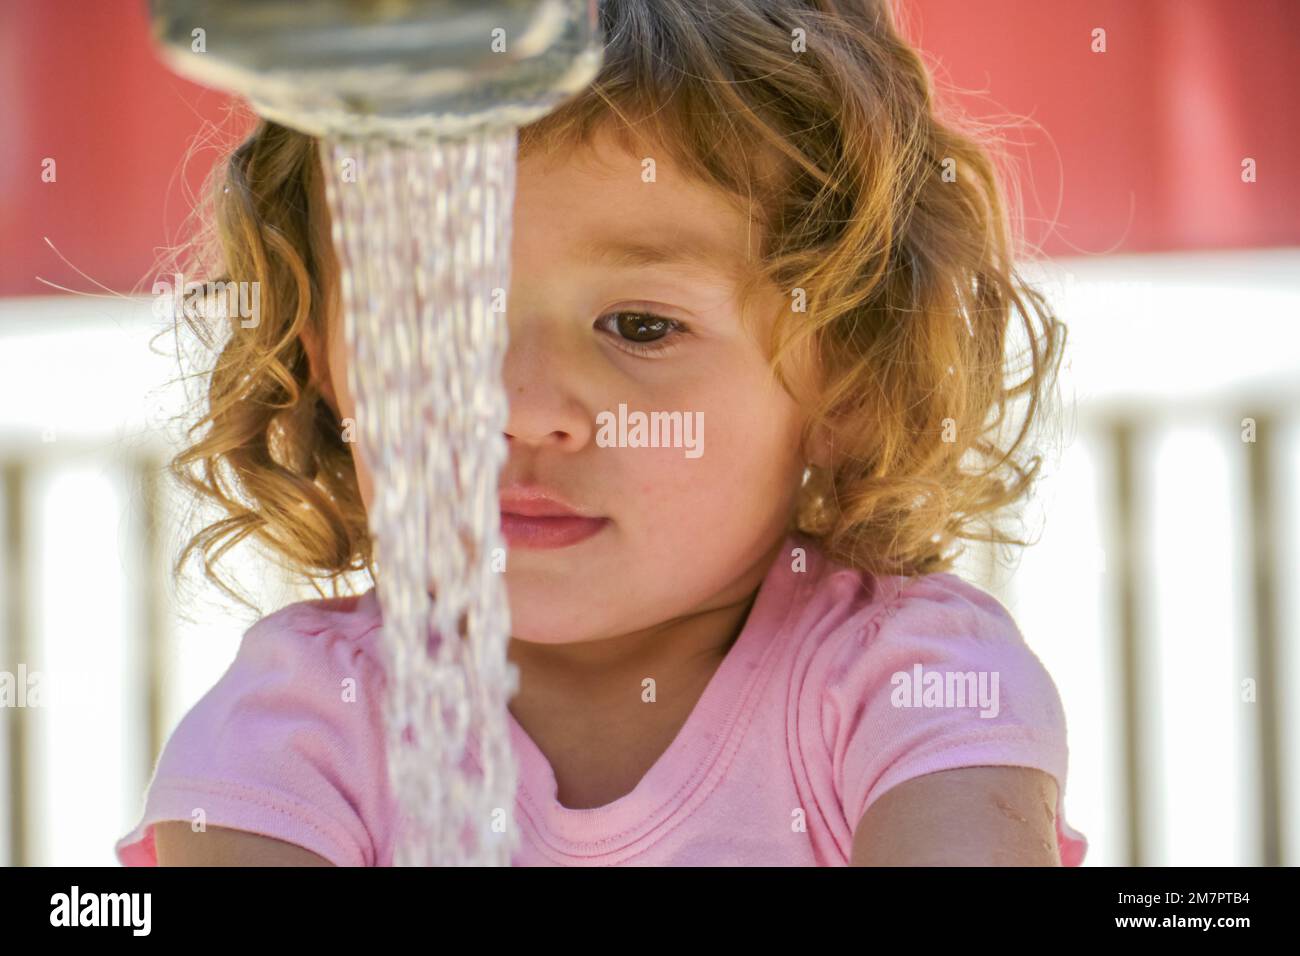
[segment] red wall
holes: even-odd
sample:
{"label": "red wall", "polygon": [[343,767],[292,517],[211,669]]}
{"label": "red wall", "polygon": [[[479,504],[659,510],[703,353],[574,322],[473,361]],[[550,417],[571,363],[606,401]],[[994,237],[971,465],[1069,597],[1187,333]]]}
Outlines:
{"label": "red wall", "polygon": [[[1029,118],[1040,127],[1013,130],[1010,137],[1027,145],[1014,152],[1024,172],[1026,236],[1056,255],[1300,245],[1300,4],[1290,0],[917,0],[909,5],[912,34],[949,82],[986,93],[957,100],[988,119],[1002,113]],[[1096,26],[1106,30],[1107,53],[1091,53],[1091,34]],[[1242,159],[1255,158],[1257,182],[1242,183]]]}
{"label": "red wall", "polygon": [[[204,121],[222,122],[229,98],[186,82],[162,67],[152,54],[145,0],[6,0],[0,3],[0,110],[0,253],[0,295],[45,294],[55,292],[36,277],[81,291],[97,291],[93,279],[116,291],[150,290],[152,265],[161,249],[179,241],[192,196],[217,156],[211,149],[197,150],[187,165],[183,161]],[[56,161],[57,182],[42,182],[42,161],[48,156]],[[58,255],[89,276],[84,279]]]}
{"label": "red wall", "polygon": [[[953,98],[983,120],[1027,116],[1035,124],[1008,131],[1021,181],[1026,238],[1055,255],[1300,244],[1300,125],[1295,118],[1300,89],[1300,2],[1274,0],[904,0],[903,19],[944,83],[981,92]],[[115,291],[148,290],[159,249],[179,240],[190,200],[221,146],[239,136],[239,118],[226,116],[228,98],[194,86],[165,70],[152,55],[144,0],[13,0],[0,6],[0,137],[0,296],[52,292],[37,277],[82,291],[94,290],[43,241],[46,236],[74,266]],[[205,122],[224,123],[225,136],[183,160]],[[48,156],[57,162],[57,183],[41,182],[41,162]],[[1094,27],[1107,30],[1107,53],[1089,51]],[[1241,182],[1242,158],[1256,159],[1258,182]]]}

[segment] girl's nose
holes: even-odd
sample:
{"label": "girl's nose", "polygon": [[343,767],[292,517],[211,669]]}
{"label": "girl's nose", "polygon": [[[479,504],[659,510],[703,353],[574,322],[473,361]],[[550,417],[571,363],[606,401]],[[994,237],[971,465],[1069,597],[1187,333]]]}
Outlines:
{"label": "girl's nose", "polygon": [[581,349],[547,337],[545,330],[535,327],[514,338],[517,326],[511,326],[512,335],[503,364],[503,381],[508,402],[506,435],[512,447],[518,442],[539,447],[553,445],[563,450],[577,451],[591,440],[595,414],[587,408],[575,385],[583,381]]}

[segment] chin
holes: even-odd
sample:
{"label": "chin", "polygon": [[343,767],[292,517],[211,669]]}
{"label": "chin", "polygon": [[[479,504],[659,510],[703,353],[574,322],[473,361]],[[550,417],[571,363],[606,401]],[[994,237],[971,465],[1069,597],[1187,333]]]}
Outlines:
{"label": "chin", "polygon": [[512,617],[510,637],[515,640],[531,644],[544,645],[557,645],[583,642],[590,639],[587,634],[557,623],[525,619],[517,620]]}
{"label": "chin", "polygon": [[[575,643],[590,639],[593,631],[599,624],[591,615],[593,592],[591,588],[556,587],[543,585],[523,586],[516,584],[510,588],[510,634],[516,640],[537,644],[560,644]],[[602,606],[601,611],[607,613],[607,609]]]}

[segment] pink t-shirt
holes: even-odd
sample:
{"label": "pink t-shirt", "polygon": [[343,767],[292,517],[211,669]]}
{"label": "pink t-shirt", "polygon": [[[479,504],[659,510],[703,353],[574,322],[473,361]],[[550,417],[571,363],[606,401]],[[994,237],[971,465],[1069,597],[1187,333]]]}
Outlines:
{"label": "pink t-shirt", "polygon": [[[795,532],[766,575],[746,623],[676,738],[631,792],[600,808],[570,809],[557,802],[555,777],[544,755],[511,714],[506,718],[519,769],[516,818],[521,834],[513,865],[848,865],[855,825],[875,799],[905,780],[939,770],[980,765],[1011,765],[1043,769],[1058,781],[1057,838],[1063,864],[1079,865],[1087,840],[1065,822],[1066,724],[1057,688],[1004,607],[990,595],[950,573],[931,574],[903,588],[903,578],[873,578],[829,561],[809,538]],[[378,597],[373,589],[363,596],[298,602],[265,617],[248,630],[228,671],[180,721],[159,756],[139,824],[114,845],[124,865],[157,865],[152,825],[159,820],[191,820],[200,808],[208,824],[245,830],[300,845],[339,865],[392,865],[393,809],[383,745]],[[942,698],[931,674],[966,672],[968,696]]]}

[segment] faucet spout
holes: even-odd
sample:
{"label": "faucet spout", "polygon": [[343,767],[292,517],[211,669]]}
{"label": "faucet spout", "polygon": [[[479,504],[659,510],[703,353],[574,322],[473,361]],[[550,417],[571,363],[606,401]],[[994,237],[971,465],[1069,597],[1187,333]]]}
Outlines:
{"label": "faucet spout", "polygon": [[590,83],[601,67],[603,51],[596,0],[311,0],[149,0],[155,43],[171,69],[197,82],[247,97],[259,115],[311,135],[409,139],[425,137],[460,138],[487,127],[520,127],[543,116]]}

